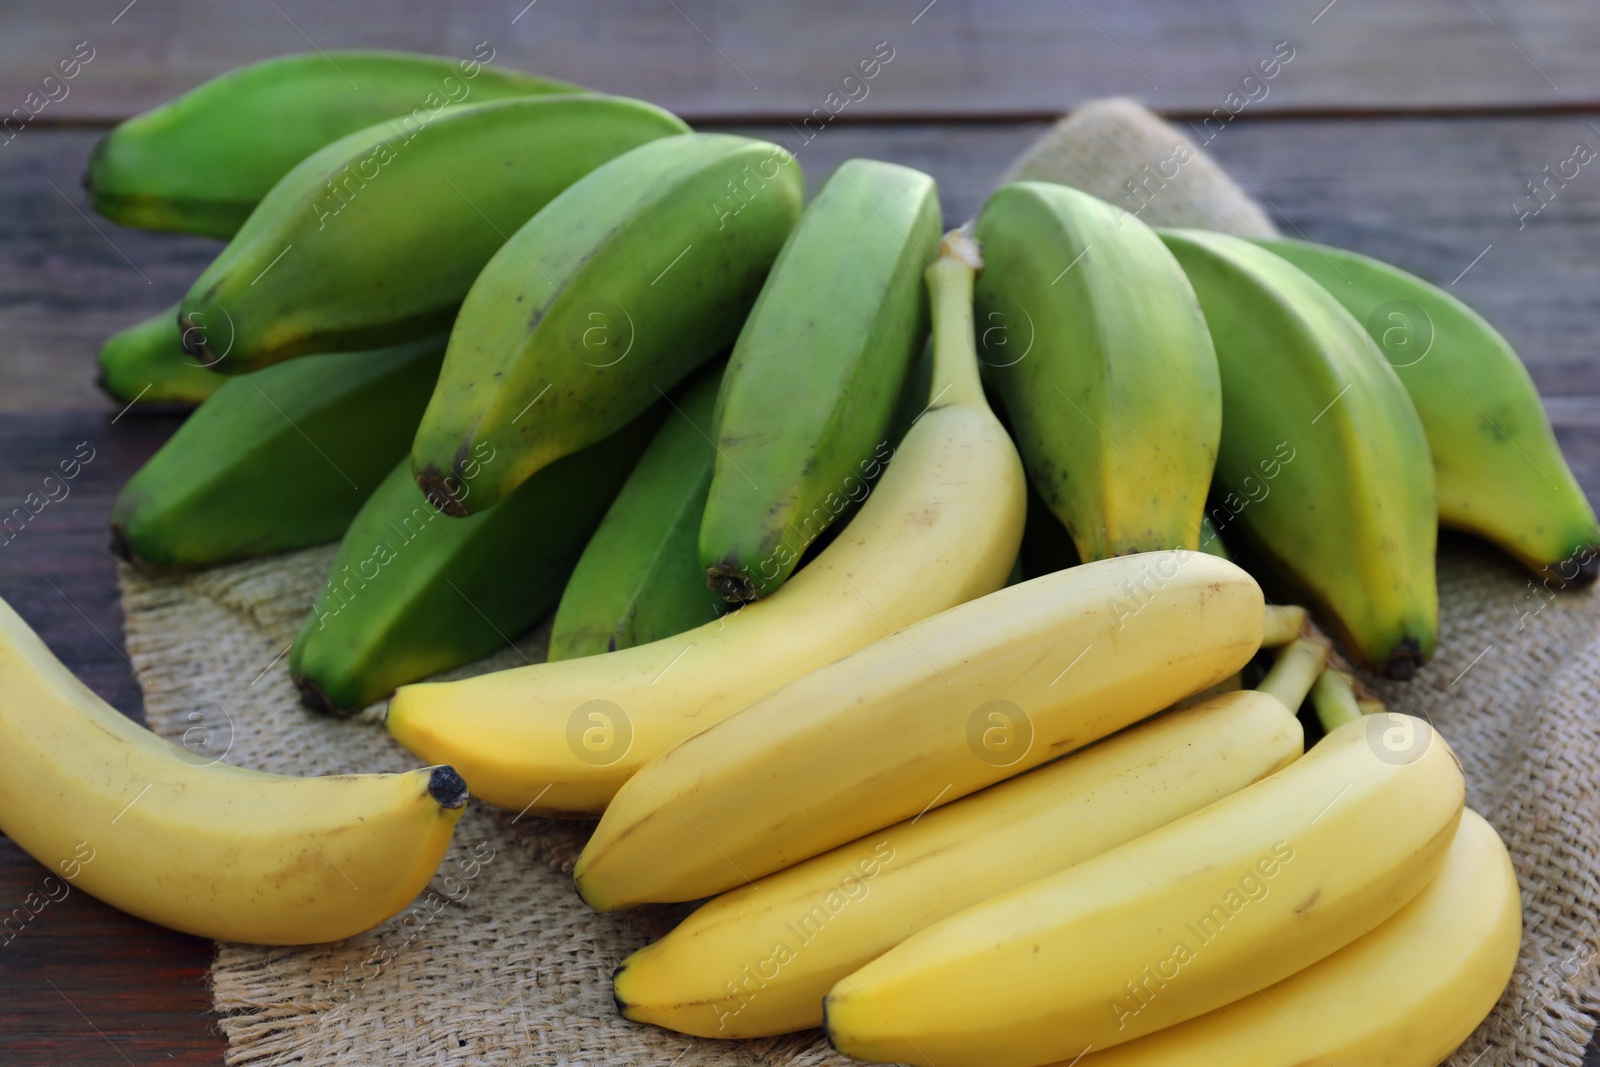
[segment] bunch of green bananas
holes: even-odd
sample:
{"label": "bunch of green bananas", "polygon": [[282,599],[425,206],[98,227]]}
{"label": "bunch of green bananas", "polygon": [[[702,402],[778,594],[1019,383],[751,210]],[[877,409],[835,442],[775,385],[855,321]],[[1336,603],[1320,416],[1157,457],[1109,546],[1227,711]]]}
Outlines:
{"label": "bunch of green bananas", "polygon": [[992,194],[975,222],[987,265],[977,291],[978,328],[987,376],[1004,403],[1035,490],[1071,536],[1070,552],[1047,520],[1035,515],[1030,554],[1056,566],[1160,548],[1221,548],[1216,535],[1276,594],[1309,603],[1351,656],[1374,671],[1406,679],[1433,654],[1438,627],[1433,555],[1439,523],[1481,535],[1500,545],[1554,586],[1587,584],[1600,572],[1600,525],[1561,455],[1530,377],[1504,339],[1454,297],[1411,275],[1352,253],[1286,240],[1256,241],[1197,231],[1152,232],[1134,217],[1063,185],[1019,181]]}
{"label": "bunch of green bananas", "polygon": [[[801,167],[783,147],[739,135],[696,133],[657,107],[467,63],[385,53],[336,53],[337,65],[294,56],[238,71],[116,129],[95,152],[89,182],[96,207],[122,222],[232,237],[176,307],[109,340],[100,360],[106,390],[131,402],[198,402],[194,416],[126,487],[112,515],[116,551],[143,569],[195,568],[339,539],[331,570],[289,658],[305,704],[350,713],[389,696],[383,726],[436,769],[402,789],[365,782],[346,791],[428,847],[377,839],[348,860],[411,888],[465,793],[529,814],[601,816],[573,879],[595,909],[712,898],[615,974],[616,1002],[627,1017],[707,1037],[758,1037],[818,1026],[852,1056],[932,1065],[1374,1062],[1433,1064],[1464,1038],[1505,987],[1520,936],[1519,893],[1500,839],[1464,805],[1460,765],[1427,725],[1364,703],[1303,609],[1268,607],[1263,589],[1301,603],[1363,668],[1408,678],[1433,654],[1439,621],[1433,557],[1440,522],[1492,539],[1556,587],[1600,574],[1600,526],[1562,458],[1527,373],[1502,337],[1453,297],[1390,266],[1319,245],[1151,227],[1082,191],[1036,180],[999,188],[968,227],[944,235],[934,179],[903,166],[851,159],[805,204]],[[0,753],[35,790],[76,775],[90,815],[126,785],[122,765],[182,792],[229,794],[231,777],[127,762],[145,739],[89,737],[102,715],[21,625],[0,610],[0,667],[60,746]],[[237,926],[216,918],[241,892],[218,875],[198,879],[192,918],[154,901],[139,864],[129,883],[95,890],[141,914],[205,933],[283,939],[282,901],[257,902]],[[548,661],[446,682],[424,680],[509,645],[555,607]],[[317,931],[339,937],[394,902],[329,905]],[[230,134],[264,115],[287,116],[257,152]],[[1297,712],[1308,699],[1325,736],[1308,751]],[[1264,647],[1282,649],[1256,688],[1245,688]],[[45,852],[60,846],[54,825],[18,839]],[[164,807],[151,836],[192,831]],[[357,98],[332,82],[338,68],[373,89]],[[32,721],[0,710],[0,734]]]}
{"label": "bunch of green bananas", "polygon": [[[111,339],[101,355],[102,383],[127,402],[198,402],[196,413],[124,489],[112,513],[113,548],[126,560],[152,571],[205,566],[344,538],[329,581],[292,653],[290,666],[310,705],[326,711],[355,711],[403,683],[479,658],[516,636],[548,611],[611,496],[626,478],[665,405],[642,403],[488,512],[468,521],[446,520],[418,489],[406,459],[440,377],[460,303],[496,250],[562,191],[611,159],[661,138],[694,142],[680,120],[650,105],[463,63],[389,52],[275,59],[229,75],[119,127],[95,150],[88,181],[95,206],[128,223],[233,236],[178,306]],[[750,256],[742,275],[696,288],[737,315],[746,291],[787,231],[781,197],[773,226],[753,220],[729,246]],[[515,461],[489,446],[475,452],[455,495]],[[599,238],[593,232],[569,239],[562,254],[589,259]],[[265,143],[217,133],[265,124],[272,130]],[[335,68],[362,80],[366,93],[340,92]],[[640,253],[638,237],[614,253],[631,259]],[[674,302],[683,289],[661,287]]]}

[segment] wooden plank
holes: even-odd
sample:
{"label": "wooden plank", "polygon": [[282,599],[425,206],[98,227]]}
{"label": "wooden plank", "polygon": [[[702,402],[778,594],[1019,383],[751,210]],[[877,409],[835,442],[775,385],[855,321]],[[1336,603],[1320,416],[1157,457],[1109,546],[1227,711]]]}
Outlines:
{"label": "wooden plank", "polygon": [[1593,114],[1535,119],[1266,122],[1225,129],[1208,147],[1231,174],[1267,200],[1270,215],[1284,232],[1364,252],[1393,263],[1450,290],[1486,316],[1519,350],[1544,395],[1600,394],[1600,363],[1595,360],[1596,323],[1600,323],[1600,258],[1593,254],[1600,236],[1600,158],[1583,167],[1562,187],[1548,186],[1550,201],[1535,217],[1523,215],[1541,202],[1529,195],[1527,183],[1545,180],[1545,168],[1558,172],[1580,141],[1600,151],[1600,125]]}
{"label": "wooden plank", "polygon": [[[1223,164],[1264,196],[1283,230],[1378,255],[1445,286],[1460,275],[1452,289],[1490,318],[1516,344],[1546,396],[1600,395],[1600,363],[1593,358],[1594,323],[1600,319],[1600,260],[1591,252],[1600,242],[1600,160],[1585,167],[1521,228],[1513,203],[1531,204],[1524,185],[1567,159],[1580,139],[1600,148],[1600,121],[1579,115],[1542,118],[1235,121],[1208,146]],[[0,410],[66,409],[115,410],[92,386],[94,355],[106,335],[177,300],[219,245],[209,240],[122,229],[90,215],[75,180],[96,134],[95,130],[31,130],[0,154],[0,197],[18,209],[0,216]],[[919,167],[939,179],[948,226],[970,217],[1005,164],[1045,127],[1040,122],[989,125],[909,124],[844,126],[828,129],[806,144],[786,124],[727,128],[794,144],[813,193],[842,160],[867,155]]]}
{"label": "wooden plank", "polygon": [[[221,1063],[224,1042],[211,1028],[209,992],[205,984],[214,949],[210,942],[178,934],[130,917],[76,890],[61,898],[61,883],[42,884],[49,871],[0,837],[0,912],[23,906],[30,893],[57,896],[0,946],[0,1062],[18,1065],[74,1064],[125,1067],[128,1062],[196,1065]],[[113,425],[103,413],[84,412],[49,415],[8,413],[0,422],[0,511],[11,513],[65,458],[90,457],[58,497],[0,546],[0,595],[28,620],[63,661],[108,701],[142,721],[142,697],[122,649],[121,614],[107,542],[107,513],[116,490],[176,426],[178,419],[127,416]]]}
{"label": "wooden plank", "polygon": [[[308,0],[225,5],[189,0],[60,0],[11,9],[0,45],[0,110],[22,106],[43,77],[86,42],[94,57],[72,82],[47,86],[58,101],[31,105],[39,122],[126,117],[235,66],[278,53],[349,47],[389,47],[467,57],[480,40],[495,48],[495,62],[655,101],[694,119],[786,119],[831,106],[843,121],[864,118],[1048,116],[1096,95],[1133,94],[1164,110],[1210,112],[1234,92],[1257,97],[1246,109],[1537,107],[1600,100],[1600,24],[1584,6],[1553,0],[1411,0],[1401,5],[1348,0],[1229,0],[1201,5],[1178,0],[1024,0],[902,0],[865,7],[846,0],[752,4],[729,0],[612,0],[602,11],[584,4],[519,0],[373,0],[357,5]],[[826,104],[828,94],[884,41],[894,58],[846,104]],[[1240,83],[1280,41],[1290,42],[1295,58],[1263,88]]]}

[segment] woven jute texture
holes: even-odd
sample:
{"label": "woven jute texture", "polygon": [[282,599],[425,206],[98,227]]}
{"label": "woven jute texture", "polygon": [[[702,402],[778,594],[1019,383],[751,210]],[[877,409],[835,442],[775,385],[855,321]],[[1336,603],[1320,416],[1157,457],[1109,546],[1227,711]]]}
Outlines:
{"label": "woven jute texture", "polygon": [[[341,944],[285,949],[220,944],[211,978],[231,1064],[371,1065],[391,1064],[817,1067],[843,1063],[815,1033],[747,1043],[697,1041],[621,1021],[610,1000],[609,977],[623,956],[667,931],[683,909],[651,908],[604,916],[587,911],[571,889],[570,870],[590,825],[525,817],[475,804],[467,811],[439,876],[411,910],[383,927]],[[1439,656],[1410,683],[1375,683],[1389,707],[1428,717],[1461,757],[1469,784],[1469,802],[1498,828],[1511,848],[1524,894],[1526,934],[1514,980],[1495,1012],[1449,1062],[1454,1067],[1579,1066],[1600,1005],[1600,855],[1600,715],[1600,598],[1591,593],[1551,594],[1484,545],[1446,537],[1439,558],[1442,623]],[[300,708],[283,657],[332,561],[329,547],[168,580],[121,571],[129,653],[141,677],[152,728],[175,738],[201,725],[211,743],[231,742],[229,761],[276,772],[306,774],[405,769],[417,765],[372,720],[332,722]],[[1051,133],[1051,142],[1017,168],[1024,175],[1063,177],[1154,222],[1269,232],[1267,218],[1179,133],[1129,101],[1088,104]],[[463,675],[541,659],[547,631],[539,630]],[[1145,179],[1182,144],[1192,157],[1138,200],[1125,199],[1126,182]]]}

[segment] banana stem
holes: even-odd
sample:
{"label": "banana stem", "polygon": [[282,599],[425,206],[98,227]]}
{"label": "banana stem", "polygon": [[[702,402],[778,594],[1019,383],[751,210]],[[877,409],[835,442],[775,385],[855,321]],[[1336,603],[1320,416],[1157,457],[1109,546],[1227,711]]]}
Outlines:
{"label": "banana stem", "polygon": [[1370,715],[1388,712],[1386,706],[1380,699],[1374,697],[1356,696],[1356,703],[1362,715]]}
{"label": "banana stem", "polygon": [[1308,618],[1306,608],[1295,605],[1267,605],[1262,646],[1272,648],[1286,645],[1305,634]]}
{"label": "banana stem", "polygon": [[1363,710],[1356,696],[1349,676],[1343,671],[1330,667],[1321,674],[1313,685],[1311,696],[1313,707],[1324,730],[1330,733],[1345,724],[1362,717]]}
{"label": "banana stem", "polygon": [[982,264],[978,243],[956,229],[946,235],[940,245],[938,260],[924,271],[932,308],[933,370],[929,409],[955,403],[987,407],[979,377],[975,345],[973,299],[974,279]]}
{"label": "banana stem", "polygon": [[1257,688],[1274,696],[1282,702],[1291,713],[1296,712],[1326,665],[1326,653],[1319,643],[1304,637],[1295,640],[1284,648],[1265,677]]}

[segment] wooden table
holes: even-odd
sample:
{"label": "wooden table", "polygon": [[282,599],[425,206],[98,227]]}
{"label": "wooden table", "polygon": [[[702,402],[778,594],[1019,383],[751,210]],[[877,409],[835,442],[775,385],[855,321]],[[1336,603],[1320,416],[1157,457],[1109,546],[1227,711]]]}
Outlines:
{"label": "wooden table", "polygon": [[[16,505],[84,441],[95,453],[71,491],[0,549],[0,592],[95,690],[136,718],[142,701],[125,656],[105,518],[118,487],[178,424],[178,416],[121,411],[92,387],[94,351],[108,334],[175,301],[217,250],[215,241],[124,230],[91,215],[78,187],[87,152],[104,127],[233,66],[276,53],[356,46],[410,48],[465,57],[486,40],[500,63],[654,100],[698,123],[774,137],[819,106],[855,63],[885,41],[894,58],[807,148],[802,161],[813,190],[841,160],[864,154],[921,167],[940,180],[948,222],[970,217],[1001,167],[1058,113],[1095,96],[1130,94],[1171,116],[1198,121],[1223,103],[1257,61],[1288,40],[1295,58],[1209,147],[1227,168],[1253,185],[1284,230],[1370,252],[1447,285],[1494,320],[1525,356],[1583,485],[1600,499],[1600,374],[1592,344],[1600,306],[1600,165],[1586,167],[1520,228],[1516,203],[1581,141],[1600,148],[1600,22],[1577,4],[1499,0],[1419,0],[1383,6],[1351,0],[1246,3],[924,0],[890,3],[739,4],[733,0],[627,0],[599,8],[553,0],[459,0],[449,5],[402,0],[336,6],[308,0],[223,5],[184,0],[55,0],[0,12],[0,112],[21,104],[58,59],[93,53],[65,97],[48,103],[0,152],[0,512]],[[0,950],[0,1062],[8,1064],[218,1064],[224,1056],[205,985],[212,945],[125,917],[79,892],[47,908]],[[0,838],[0,910],[20,903],[46,871]]]}

